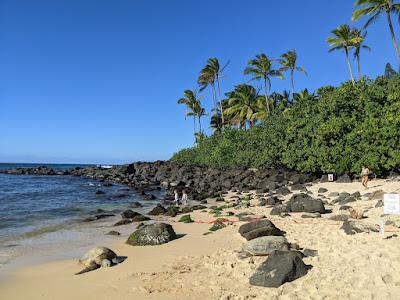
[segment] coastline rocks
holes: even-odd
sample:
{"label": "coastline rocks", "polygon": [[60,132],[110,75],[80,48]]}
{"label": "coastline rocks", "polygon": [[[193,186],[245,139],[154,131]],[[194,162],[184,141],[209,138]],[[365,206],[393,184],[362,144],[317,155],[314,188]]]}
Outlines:
{"label": "coastline rocks", "polygon": [[287,213],[291,212],[290,211],[289,206],[285,204],[281,204],[279,205],[275,205],[272,209],[270,213],[272,215],[279,215]]}
{"label": "coastline rocks", "polygon": [[290,210],[290,212],[297,212],[318,213],[322,214],[326,213],[325,206],[324,208],[324,203],[319,199],[315,199],[310,196],[306,194],[302,193],[303,194],[297,194],[292,196],[288,203],[288,206]]}
{"label": "coastline rocks", "polygon": [[384,194],[383,190],[378,190],[373,192],[368,196],[368,200],[383,200],[384,196]]}
{"label": "coastline rocks", "polygon": [[323,187],[320,187],[318,190],[318,194],[322,194],[327,192],[329,190]]}
{"label": "coastline rocks", "polygon": [[367,232],[365,233],[374,232],[378,232],[380,231],[380,227],[378,225],[365,222],[357,220],[347,219],[349,220],[344,221],[342,226],[340,229],[344,230],[344,232],[348,235],[353,235],[358,233]]}
{"label": "coastline rocks", "polygon": [[179,207],[173,206],[169,206],[164,214],[165,216],[174,217],[180,213]]}
{"label": "coastline rocks", "polygon": [[166,213],[167,211],[161,204],[157,204],[151,211],[146,214],[151,215],[162,215]]}
{"label": "coastline rocks", "polygon": [[96,215],[93,217],[89,217],[83,220],[83,222],[89,222],[98,220],[106,218],[116,216],[113,214],[98,214],[100,215]]}
{"label": "coastline rocks", "polygon": [[151,194],[144,194],[146,195],[142,195],[142,198],[147,201],[153,200],[157,199],[155,198],[157,197]]}
{"label": "coastline rocks", "polygon": [[133,210],[128,209],[121,213],[121,217],[124,219],[131,219],[135,217],[136,216],[142,215],[140,213],[132,211]]}
{"label": "coastline rocks", "polygon": [[129,237],[126,243],[133,246],[156,245],[158,245],[166,243],[177,238],[176,234],[171,225],[164,223],[157,223],[155,224],[143,225],[133,233]]}
{"label": "coastline rocks", "polygon": [[330,198],[337,197],[339,196],[339,193],[337,192],[332,192],[328,194],[329,199]]}
{"label": "coastline rocks", "polygon": [[329,220],[336,221],[347,221],[350,217],[349,215],[343,214],[337,214],[339,215],[334,215],[330,217],[329,216]]}
{"label": "coastline rocks", "polygon": [[140,208],[144,206],[139,202],[133,202],[131,205],[132,208]]}
{"label": "coastline rocks", "polygon": [[140,214],[135,216],[132,219],[133,222],[141,222],[150,220],[152,219],[148,217]]}
{"label": "coastline rocks", "polygon": [[263,256],[271,254],[274,250],[289,251],[289,244],[285,237],[281,236],[262,236],[264,237],[259,237],[246,242],[242,246],[241,251],[243,254],[247,254],[251,256]]}
{"label": "coastline rocks", "polygon": [[272,222],[267,219],[261,219],[263,220],[259,220],[241,225],[239,229],[239,233],[248,241],[259,237],[266,236],[282,236],[286,233],[285,232],[276,227]]}
{"label": "coastline rocks", "polygon": [[123,219],[119,221],[114,224],[113,226],[120,226],[129,224],[133,222],[131,219]]}
{"label": "coastline rocks", "polygon": [[278,194],[284,196],[288,195],[292,193],[287,187],[283,187],[276,189],[276,194]]}
{"label": "coastline rocks", "polygon": [[351,183],[352,181],[349,175],[347,174],[343,174],[345,175],[342,175],[338,177],[336,182],[339,183]]}
{"label": "coastline rocks", "polygon": [[300,251],[275,251],[259,266],[250,278],[249,282],[251,285],[276,288],[287,282],[290,282],[307,274],[310,267],[305,264],[302,259],[303,255]]}
{"label": "coastline rocks", "polygon": [[85,273],[96,269],[101,267],[102,265],[106,265],[111,266],[111,262],[115,259],[117,258],[117,254],[110,249],[105,247],[97,247],[88,251],[79,261],[80,264],[86,267],[86,268],[75,274],[77,275]]}
{"label": "coastline rocks", "polygon": [[321,218],[321,214],[319,213],[305,213],[301,215],[301,218]]}
{"label": "coastline rocks", "polygon": [[108,231],[110,232],[106,233],[106,235],[110,235],[117,236],[121,235],[120,232],[116,231]]}

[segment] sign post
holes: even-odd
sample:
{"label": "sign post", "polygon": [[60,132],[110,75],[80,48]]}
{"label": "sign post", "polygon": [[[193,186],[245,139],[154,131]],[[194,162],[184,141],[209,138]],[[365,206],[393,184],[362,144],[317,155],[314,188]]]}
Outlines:
{"label": "sign post", "polygon": [[[384,215],[400,215],[400,195],[398,194],[384,194]],[[383,239],[385,236],[385,231],[384,226],[385,222],[384,222],[383,218],[381,218],[380,223],[380,232]]]}

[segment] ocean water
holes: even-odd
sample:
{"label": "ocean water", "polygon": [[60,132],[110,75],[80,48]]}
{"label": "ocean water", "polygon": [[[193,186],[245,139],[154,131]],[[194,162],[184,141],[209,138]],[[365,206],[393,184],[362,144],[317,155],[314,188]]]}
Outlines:
{"label": "ocean water", "polygon": [[[128,225],[116,228],[111,225],[121,218],[119,213],[128,208],[133,201],[141,202],[143,207],[135,210],[142,213],[147,211],[160,200],[150,201],[143,201],[135,191],[123,185],[117,184],[107,187],[98,181],[79,177],[69,176],[10,175],[0,173],[0,267],[8,264],[20,257],[28,255],[36,255],[65,252],[91,246],[108,238],[116,238],[104,235],[111,230],[116,230],[129,232],[133,230],[133,225]],[[85,218],[99,214],[97,210],[102,210],[106,213],[111,213],[117,216],[90,222],[82,222]],[[5,164],[0,164],[1,169],[38,166],[39,165]],[[64,169],[83,165],[47,165],[56,169]],[[163,196],[163,191],[153,193],[159,198]],[[105,191],[106,195],[96,195],[97,190]]]}

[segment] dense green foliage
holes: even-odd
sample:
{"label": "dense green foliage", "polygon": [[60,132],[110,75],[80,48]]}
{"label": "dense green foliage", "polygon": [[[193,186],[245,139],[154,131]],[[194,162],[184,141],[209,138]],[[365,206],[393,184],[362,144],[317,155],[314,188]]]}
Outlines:
{"label": "dense green foliage", "polygon": [[354,87],[350,81],[337,88],[327,87],[319,89],[315,95],[309,94],[298,97],[285,110],[276,110],[262,124],[246,130],[227,128],[220,133],[203,139],[196,147],[185,149],[175,154],[171,160],[184,165],[203,165],[215,167],[286,167],[300,171],[321,173],[329,172],[358,174],[363,164],[367,165],[372,171],[378,174],[399,168],[400,162],[400,75],[393,79],[380,77],[375,80],[361,79]]}

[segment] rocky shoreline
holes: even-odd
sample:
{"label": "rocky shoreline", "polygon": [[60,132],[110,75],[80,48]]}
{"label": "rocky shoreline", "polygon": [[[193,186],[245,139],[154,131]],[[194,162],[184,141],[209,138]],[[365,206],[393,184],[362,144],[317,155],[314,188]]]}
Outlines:
{"label": "rocky shoreline", "polygon": [[[123,254],[132,251],[124,247],[171,244],[172,249],[175,243],[179,244],[191,238],[181,233],[192,228],[189,224],[193,223],[202,228],[197,234],[197,239],[205,241],[211,236],[222,238],[216,231],[230,232],[230,236],[223,239],[231,240],[233,231],[239,234],[243,244],[237,252],[231,253],[229,258],[236,267],[242,261],[249,261],[249,266],[242,266],[243,275],[250,286],[276,288],[302,277],[314,277],[313,272],[322,272],[318,261],[326,259],[320,256],[320,250],[326,257],[328,253],[318,241],[313,226],[318,226],[319,230],[325,230],[324,238],[329,238],[333,227],[336,239],[347,240],[341,235],[352,236],[362,233],[378,233],[380,229],[376,222],[381,210],[384,191],[378,188],[383,185],[375,184],[372,191],[361,191],[360,183],[356,183],[346,174],[337,179],[337,183],[327,182],[326,176],[319,177],[312,174],[303,174],[288,170],[232,169],[219,170],[201,167],[183,167],[167,161],[160,161],[152,163],[140,162],[108,169],[95,167],[87,168],[78,168],[62,171],[55,170],[44,167],[1,171],[8,174],[22,174],[53,176],[58,175],[78,176],[97,180],[102,183],[96,194],[108,194],[107,187],[117,183],[126,185],[127,189],[136,191],[144,200],[160,200],[152,209],[142,214],[135,211],[142,203],[134,202],[120,214],[120,218],[106,235],[121,236],[123,244],[118,252]],[[88,252],[81,260],[85,268],[76,274],[86,273],[101,267],[109,267],[120,263],[112,249],[97,247]],[[190,205],[177,207],[173,202],[172,191],[176,189],[189,191]],[[116,215],[104,211],[83,221],[90,222]],[[390,185],[384,189],[390,192],[398,187],[399,177],[394,180],[386,180]],[[120,226],[136,223],[128,234],[117,231]],[[165,189],[165,196],[155,199],[155,190]],[[387,219],[386,225],[398,227],[395,221]],[[314,235],[314,239],[300,238],[299,231],[301,236]],[[303,226],[311,226],[309,231],[298,229]],[[351,192],[347,192],[347,187],[351,187]],[[113,254],[104,258],[106,253]]]}
{"label": "rocky shoreline", "polygon": [[[157,161],[155,162],[137,162],[127,165],[117,166],[107,169],[99,167],[77,168],[65,170],[55,170],[45,166],[34,168],[19,168],[7,170],[1,170],[0,173],[20,175],[69,175],[86,177],[102,181],[115,182],[125,184],[138,190],[145,190],[150,187],[159,186],[169,189],[188,189],[191,195],[194,200],[201,200],[201,196],[207,193],[211,194],[219,192],[225,192],[233,190],[238,190],[245,192],[252,190],[256,190],[262,192],[279,192],[282,187],[290,186],[295,189],[301,190],[304,184],[317,180],[327,181],[326,175],[318,179],[316,175],[301,173],[285,169],[257,169],[235,168],[222,170],[204,167],[192,167],[180,166],[168,161]],[[343,176],[343,180],[350,180],[349,176]]]}

